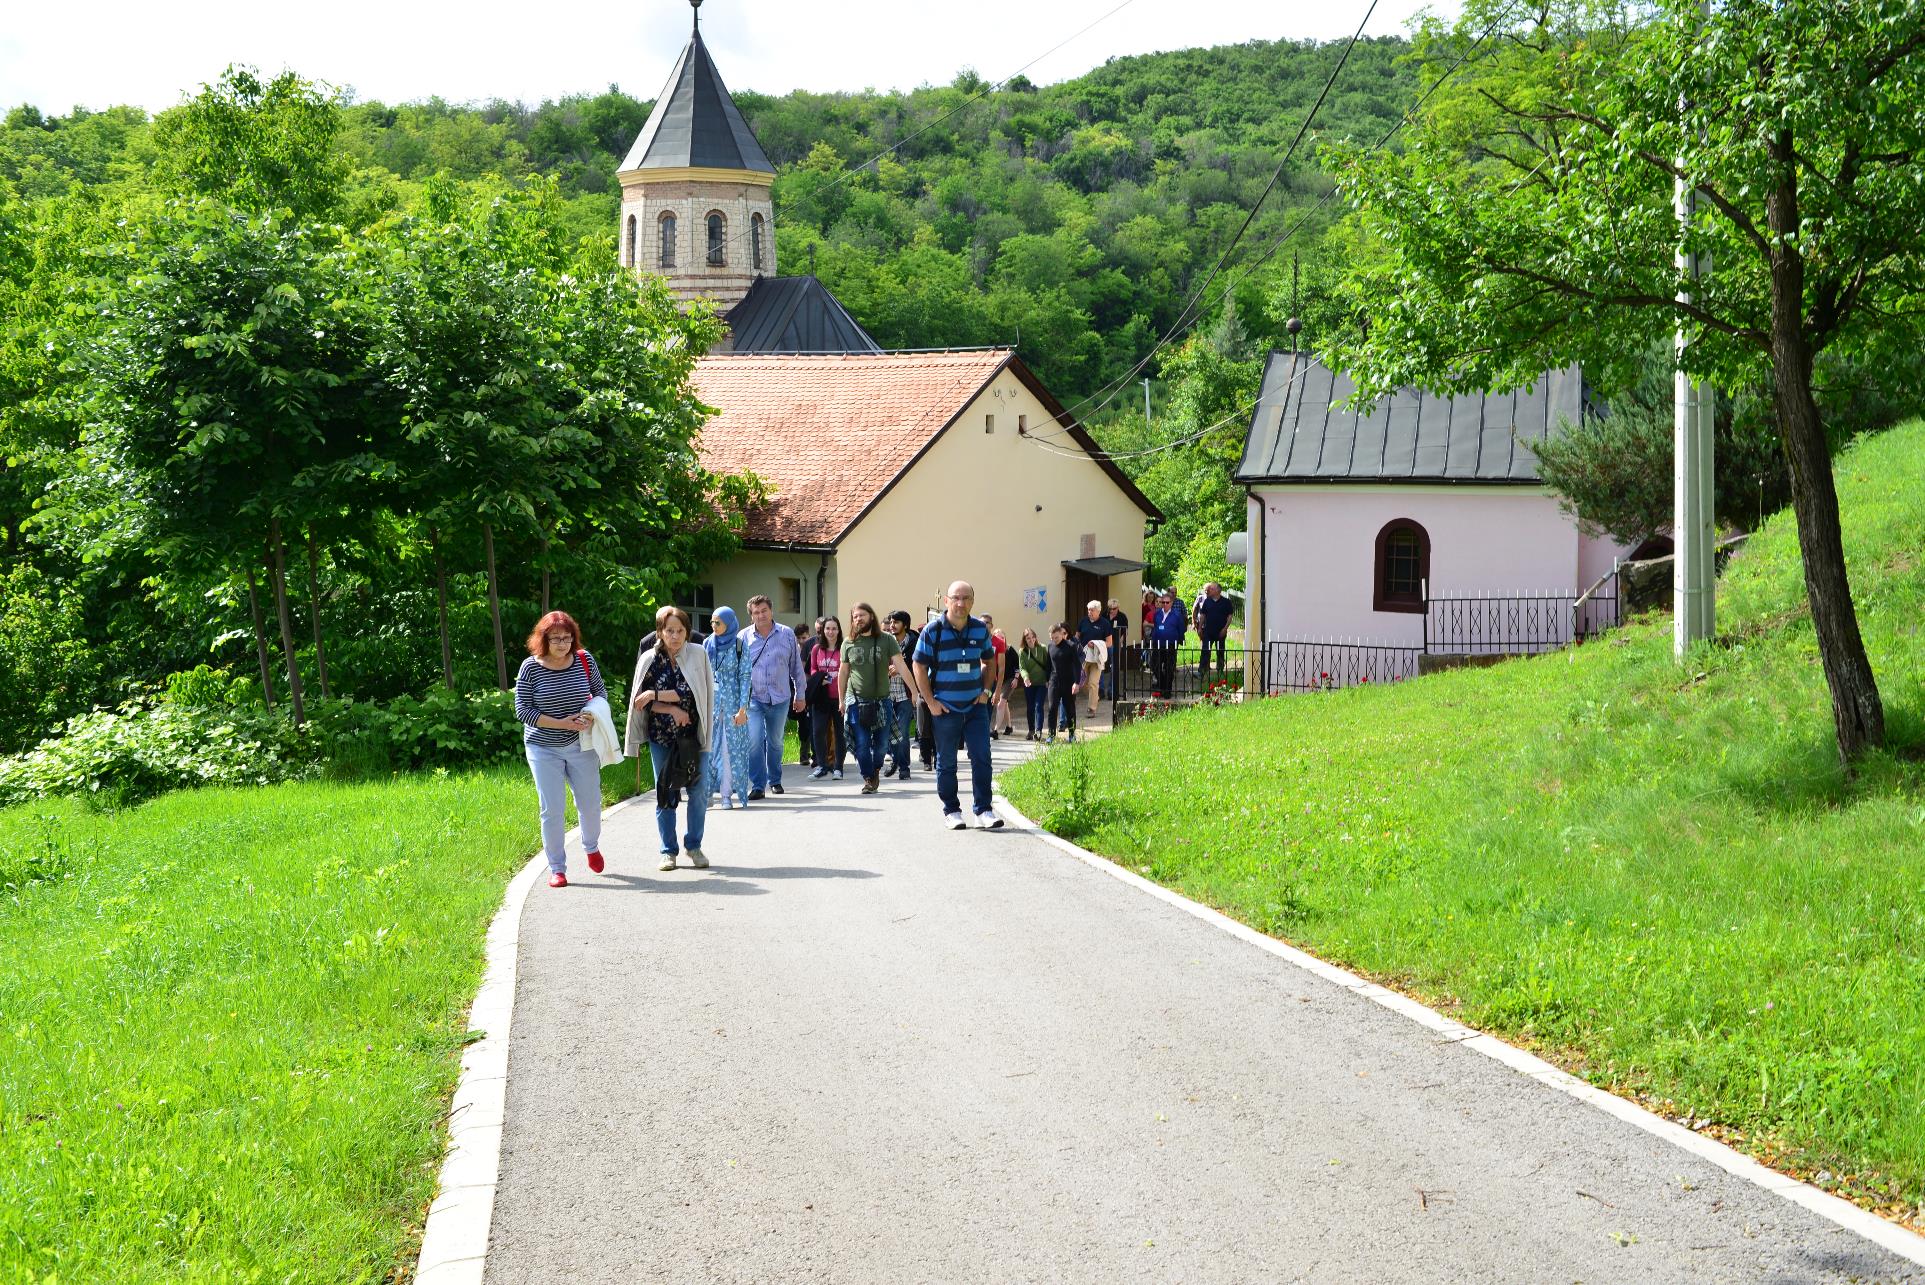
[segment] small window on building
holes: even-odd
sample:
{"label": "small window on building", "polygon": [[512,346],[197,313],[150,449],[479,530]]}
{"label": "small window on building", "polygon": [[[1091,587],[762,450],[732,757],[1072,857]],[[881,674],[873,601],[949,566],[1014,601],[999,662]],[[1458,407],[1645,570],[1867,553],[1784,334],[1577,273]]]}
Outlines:
{"label": "small window on building", "polygon": [[693,586],[680,595],[695,620],[697,628],[706,631],[708,618],[715,608],[715,590],[713,584],[701,584]]}
{"label": "small window on building", "polygon": [[984,420],[985,424],[985,433],[993,433],[995,430],[995,416],[992,414],[985,414]]}
{"label": "small window on building", "polygon": [[718,211],[712,211],[706,217],[707,241],[707,264],[712,267],[726,266],[726,221],[724,215]]}
{"label": "small window on building", "polygon": [[1023,435],[1027,433],[1027,418],[1026,414],[1019,414],[1017,418],[1017,426],[1019,435]]}
{"label": "small window on building", "polygon": [[665,269],[676,268],[677,219],[673,212],[665,212],[659,218],[659,251],[658,266]]}
{"label": "small window on building", "polygon": [[764,250],[765,221],[761,213],[755,213],[751,220],[751,244],[753,269],[759,273],[765,269]]}
{"label": "small window on building", "polygon": [[1377,535],[1374,564],[1373,610],[1381,612],[1422,612],[1430,568],[1430,540],[1424,528],[1412,520],[1399,518],[1386,524]]}
{"label": "small window on building", "polygon": [[785,614],[798,615],[802,613],[802,584],[799,578],[781,577],[779,581],[779,596],[781,604],[780,610]]}
{"label": "small window on building", "polygon": [[626,234],[625,265],[631,267],[637,266],[638,260],[638,221],[636,216],[632,214],[627,218]]}

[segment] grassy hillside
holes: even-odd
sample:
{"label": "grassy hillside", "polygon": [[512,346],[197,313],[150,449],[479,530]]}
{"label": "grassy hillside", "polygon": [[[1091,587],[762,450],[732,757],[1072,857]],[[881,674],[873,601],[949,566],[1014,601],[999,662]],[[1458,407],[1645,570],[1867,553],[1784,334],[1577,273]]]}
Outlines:
{"label": "grassy hillside", "polygon": [[1773,517],[1721,582],[1720,641],[1674,664],[1668,617],[1653,617],[1569,653],[1370,688],[1189,712],[1121,731],[1084,749],[1092,808],[1062,813],[1076,774],[1060,752],[1011,774],[1009,795],[1033,816],[1071,815],[1077,841],[1257,926],[1424,997],[1467,1021],[1537,1048],[1591,1080],[1708,1126],[1741,1146],[1892,1214],[1925,1217],[1925,752],[1925,422],[1855,444],[1837,463],[1853,589],[1887,708],[1891,745],[1848,779],[1835,760],[1827,694],[1806,609],[1791,514]]}

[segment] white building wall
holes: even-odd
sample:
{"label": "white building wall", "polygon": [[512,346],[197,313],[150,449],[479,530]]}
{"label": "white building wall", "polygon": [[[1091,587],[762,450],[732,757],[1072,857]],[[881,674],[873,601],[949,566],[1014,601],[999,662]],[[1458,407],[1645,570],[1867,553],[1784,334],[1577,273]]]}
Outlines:
{"label": "white building wall", "polygon": [[[1421,614],[1373,610],[1376,536],[1388,522],[1403,517],[1423,525],[1431,540],[1430,591],[1433,596],[1500,596],[1557,593],[1573,596],[1590,582],[1580,583],[1579,535],[1573,519],[1559,510],[1556,498],[1542,487],[1377,485],[1310,486],[1259,489],[1266,546],[1263,551],[1264,634],[1266,638],[1358,639],[1412,646],[1422,643],[1423,621]],[[1251,503],[1251,540],[1257,540],[1256,502]]]}

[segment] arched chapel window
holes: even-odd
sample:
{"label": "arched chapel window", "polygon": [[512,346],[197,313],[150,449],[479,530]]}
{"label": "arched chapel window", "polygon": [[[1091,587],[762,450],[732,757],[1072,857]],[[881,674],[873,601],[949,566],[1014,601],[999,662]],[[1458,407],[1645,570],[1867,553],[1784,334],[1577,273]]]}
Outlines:
{"label": "arched chapel window", "polygon": [[658,266],[665,269],[676,268],[676,241],[677,221],[674,212],[665,212],[659,218],[659,253]]}
{"label": "arched chapel window", "polygon": [[710,267],[726,266],[726,222],[724,216],[718,211],[712,211],[707,216],[706,222],[707,234],[707,262]]}
{"label": "arched chapel window", "polygon": [[631,267],[636,266],[638,261],[638,224],[637,217],[632,214],[627,217],[625,265]]}
{"label": "arched chapel window", "polygon": [[1400,518],[1387,523],[1377,534],[1374,561],[1373,610],[1381,612],[1423,612],[1427,582],[1430,576],[1430,539],[1424,528],[1413,520]]}
{"label": "arched chapel window", "polygon": [[758,273],[764,270],[764,245],[765,223],[764,217],[758,212],[751,217],[751,244],[753,269]]}

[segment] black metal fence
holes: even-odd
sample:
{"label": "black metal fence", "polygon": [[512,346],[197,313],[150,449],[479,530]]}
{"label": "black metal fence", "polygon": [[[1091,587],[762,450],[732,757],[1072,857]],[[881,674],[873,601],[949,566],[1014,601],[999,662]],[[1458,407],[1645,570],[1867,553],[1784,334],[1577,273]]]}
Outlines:
{"label": "black metal fence", "polygon": [[1260,661],[1262,653],[1238,647],[1207,645],[1193,642],[1175,646],[1140,642],[1127,644],[1111,657],[1111,667],[1104,677],[1107,692],[1111,698],[1124,703],[1158,700],[1193,702],[1215,691],[1224,699],[1238,699],[1245,688],[1253,655]]}
{"label": "black metal fence", "polygon": [[1331,640],[1274,640],[1255,648],[1131,643],[1113,655],[1105,680],[1104,697],[1126,704],[1160,700],[1183,703],[1209,698],[1240,701],[1247,694],[1267,695],[1399,682],[1417,676],[1424,655],[1506,656],[1545,653],[1591,638],[1621,623],[1621,583],[1610,575],[1578,599],[1563,594],[1428,597],[1422,614],[1422,640],[1415,645]]}

